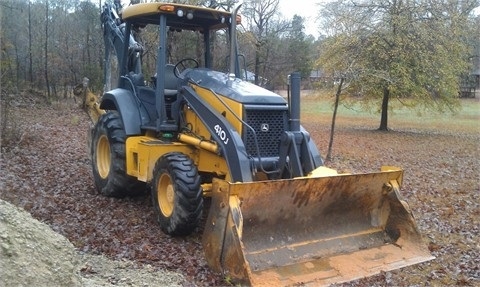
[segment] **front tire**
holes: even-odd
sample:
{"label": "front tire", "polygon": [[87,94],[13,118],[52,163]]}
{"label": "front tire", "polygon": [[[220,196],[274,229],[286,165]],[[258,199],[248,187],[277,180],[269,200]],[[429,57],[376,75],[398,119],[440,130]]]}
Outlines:
{"label": "front tire", "polygon": [[123,123],[118,112],[107,112],[101,116],[95,125],[92,134],[92,140],[90,149],[93,174],[96,188],[99,193],[105,196],[119,198],[144,192],[146,188],[145,183],[137,181],[137,179],[126,174],[126,156],[125,147],[126,135],[124,131]]}
{"label": "front tire", "polygon": [[203,209],[203,197],[197,168],[191,159],[187,156],[181,153],[174,152],[166,154],[159,159],[156,164],[153,172],[152,193],[152,198],[157,220],[162,230],[167,234],[174,236],[182,236],[190,234],[194,231],[200,221]]}

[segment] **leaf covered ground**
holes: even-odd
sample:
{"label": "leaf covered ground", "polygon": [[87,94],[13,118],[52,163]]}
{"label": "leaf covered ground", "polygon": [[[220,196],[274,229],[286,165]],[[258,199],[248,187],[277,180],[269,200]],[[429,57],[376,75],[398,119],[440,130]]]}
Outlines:
{"label": "leaf covered ground", "polygon": [[[102,255],[114,260],[127,260],[135,262],[136,266],[148,266],[153,269],[175,271],[184,275],[184,286],[208,286],[229,284],[220,275],[210,271],[203,256],[201,244],[201,228],[191,236],[175,238],[164,235],[156,224],[150,197],[146,195],[133,198],[117,199],[102,197],[94,189],[87,144],[90,121],[85,113],[74,104],[56,103],[47,106],[38,95],[26,94],[21,97],[13,97],[9,102],[9,124],[18,131],[15,140],[2,148],[0,167],[0,198],[26,210],[35,218],[45,223],[72,243],[79,252]],[[478,238],[480,231],[480,189],[479,185],[480,163],[480,128],[463,129],[461,124],[451,125],[446,129],[438,128],[434,129],[411,127],[397,123],[397,128],[389,132],[375,132],[375,123],[340,119],[335,137],[333,160],[327,165],[340,171],[359,172],[375,171],[382,165],[393,165],[402,167],[405,171],[404,183],[401,194],[413,210],[427,246],[436,260],[344,284],[348,286],[422,285],[459,285],[474,286],[480,284],[480,244]],[[303,124],[320,148],[325,154],[329,135],[329,115],[317,116],[308,113],[303,119]],[[480,112],[474,120],[480,125]],[[88,265],[82,272],[89,273]]]}

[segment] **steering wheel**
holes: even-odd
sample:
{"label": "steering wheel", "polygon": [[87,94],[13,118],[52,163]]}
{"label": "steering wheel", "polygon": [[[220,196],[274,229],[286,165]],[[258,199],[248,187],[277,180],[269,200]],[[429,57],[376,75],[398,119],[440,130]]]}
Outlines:
{"label": "steering wheel", "polygon": [[198,61],[192,58],[184,58],[177,63],[174,68],[174,75],[178,78],[180,78],[180,74],[182,74],[185,70],[190,69],[197,68],[200,66],[199,65]]}

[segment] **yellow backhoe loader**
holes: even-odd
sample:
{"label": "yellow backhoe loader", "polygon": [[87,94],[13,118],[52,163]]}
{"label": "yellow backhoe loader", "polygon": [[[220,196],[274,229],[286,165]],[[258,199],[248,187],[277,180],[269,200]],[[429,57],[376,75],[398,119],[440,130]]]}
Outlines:
{"label": "yellow backhoe loader", "polygon": [[[106,48],[105,91],[97,103],[94,98],[85,101],[95,123],[91,133],[91,155],[94,180],[99,193],[106,196],[119,197],[151,190],[158,223],[164,232],[173,236],[188,235],[197,228],[202,214],[204,197],[211,197],[211,206],[204,230],[203,241],[207,262],[211,268],[238,283],[256,286],[272,286],[325,285],[351,280],[433,259],[422,240],[411,211],[398,192],[402,183],[402,169],[384,166],[379,172],[366,174],[340,174],[324,166],[320,155],[308,132],[300,125],[300,77],[298,73],[291,73],[290,95],[288,99],[246,81],[236,41],[236,27],[241,21],[237,6],[232,12],[174,3],[140,3],[123,8],[116,2],[104,5],[101,16]],[[202,60],[186,57],[173,65],[167,61],[172,39],[179,39],[186,32],[194,32],[201,41]],[[145,51],[137,36],[142,30],[153,26],[158,33],[155,73],[148,82],[142,72],[142,56]],[[213,67],[212,42],[215,38],[225,39],[223,46],[228,53],[226,71],[215,71]],[[170,33],[178,33],[176,37],[169,37]]]}

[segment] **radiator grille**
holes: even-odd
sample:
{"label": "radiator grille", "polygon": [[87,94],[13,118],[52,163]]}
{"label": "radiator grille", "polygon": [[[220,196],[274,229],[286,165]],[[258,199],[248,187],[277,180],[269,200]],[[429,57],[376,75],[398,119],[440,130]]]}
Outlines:
{"label": "radiator grille", "polygon": [[280,138],[287,125],[287,114],[285,110],[247,110],[245,113],[245,120],[255,131],[257,138],[260,154],[257,154],[257,150],[255,144],[254,132],[244,126],[243,137],[247,153],[255,157],[273,157],[278,156],[279,148]]}

